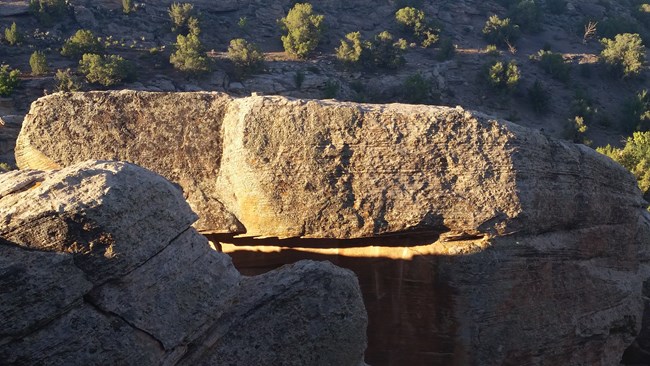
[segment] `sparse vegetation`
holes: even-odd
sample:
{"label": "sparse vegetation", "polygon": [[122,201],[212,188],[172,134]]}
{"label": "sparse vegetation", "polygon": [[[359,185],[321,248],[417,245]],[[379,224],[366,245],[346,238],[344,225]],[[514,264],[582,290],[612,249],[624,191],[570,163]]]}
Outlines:
{"label": "sparse vegetation", "polygon": [[537,79],[533,84],[528,90],[528,97],[532,107],[535,112],[539,114],[545,114],[548,110],[550,98],[550,93],[544,85]]}
{"label": "sparse vegetation", "polygon": [[372,42],[362,40],[359,32],[348,33],[345,40],[341,40],[341,44],[336,50],[337,59],[348,67],[362,67],[366,69],[377,68],[395,69],[404,64],[403,54],[407,47],[406,41],[402,39],[395,41],[392,35],[387,31],[383,31],[375,36]]}
{"label": "sparse vegetation", "polygon": [[369,42],[362,40],[360,32],[352,32],[347,34],[345,39],[340,41],[340,46],[336,50],[336,58],[348,67],[368,63],[361,59],[366,56],[370,47]]}
{"label": "sparse vegetation", "polygon": [[597,149],[598,152],[608,156],[622,165],[632,173],[636,177],[638,185],[647,198],[650,191],[650,132],[645,132],[635,132],[632,136],[628,138],[625,145],[622,149],[614,148],[609,145]]}
{"label": "sparse vegetation", "polygon": [[340,89],[340,84],[338,81],[330,79],[326,83],[323,92],[323,98],[326,99],[332,99],[336,97],[337,96]]}
{"label": "sparse vegetation", "polygon": [[591,124],[595,121],[598,114],[598,108],[594,104],[592,99],[584,90],[578,89],[576,91],[570,107],[571,117],[577,117],[575,116],[581,117],[582,122],[586,124]]}
{"label": "sparse vegetation", "polygon": [[263,68],[264,60],[264,55],[256,45],[240,38],[231,40],[227,51],[228,57],[234,64],[239,75],[243,76],[257,72]]}
{"label": "sparse vegetation", "polygon": [[645,59],[645,48],[639,35],[626,33],[616,35],[614,40],[605,38],[601,40],[602,45],[605,47],[600,55],[601,59],[613,73],[626,77],[637,76],[642,70]]}
{"label": "sparse vegetation", "polygon": [[13,92],[15,88],[19,85],[19,81],[20,71],[17,69],[12,69],[7,65],[0,65],[0,96],[5,97],[10,96]]}
{"label": "sparse vegetation", "polygon": [[21,42],[23,37],[22,36],[22,35],[17,28],[17,26],[15,22],[13,22],[12,25],[4,30],[5,40],[12,46],[17,44]]}
{"label": "sparse vegetation", "polygon": [[32,71],[32,75],[36,75],[35,76],[44,74],[48,72],[48,68],[46,58],[43,52],[35,51],[30,57],[29,63]]}
{"label": "sparse vegetation", "polygon": [[189,22],[191,17],[193,19],[193,12],[194,6],[190,3],[173,3],[168,10],[169,17],[172,23],[172,31],[176,32],[188,27]]}
{"label": "sparse vegetation", "polygon": [[186,36],[180,35],[177,36],[176,50],[170,57],[170,63],[177,69],[184,72],[195,74],[209,71],[209,63],[207,57],[203,51],[203,47],[197,35],[191,33]]}
{"label": "sparse vegetation", "polygon": [[122,0],[123,12],[124,14],[128,14],[132,12],[134,9],[132,0]]}
{"label": "sparse vegetation", "polygon": [[650,130],[650,96],[647,89],[644,89],[639,92],[633,97],[624,103],[622,113],[623,129],[628,132],[637,131],[645,131]]}
{"label": "sparse vegetation", "polygon": [[456,52],[456,48],[451,39],[445,38],[440,41],[438,53],[437,51],[436,58],[439,61],[444,61],[453,58]]}
{"label": "sparse vegetation", "polygon": [[419,73],[417,73],[408,77],[405,81],[403,87],[404,91],[403,94],[406,101],[414,104],[423,103],[428,100],[430,95],[431,85],[430,80],[428,80]]}
{"label": "sparse vegetation", "polygon": [[56,73],[54,78],[57,84],[56,89],[57,91],[66,92],[71,92],[81,90],[83,81],[75,74],[73,73],[71,69],[59,69]]}
{"label": "sparse vegetation", "polygon": [[286,34],[281,37],[284,48],[287,53],[292,56],[303,59],[315,50],[318,45],[323,29],[324,16],[314,14],[311,3],[297,3],[280,22],[282,29]]}
{"label": "sparse vegetation", "polygon": [[61,55],[68,57],[75,58],[81,57],[82,55],[87,53],[94,54],[101,54],[104,50],[104,45],[91,31],[82,29],[78,31],[65,42],[61,51]]}
{"label": "sparse vegetation", "polygon": [[523,30],[530,33],[536,33],[541,31],[542,27],[541,23],[542,11],[536,0],[521,0],[515,5],[511,7],[508,15],[514,24],[516,24]]}
{"label": "sparse vegetation", "polygon": [[79,64],[79,70],[85,75],[88,82],[107,86],[111,86],[119,84],[125,80],[130,76],[130,67],[128,62],[120,56],[114,55],[108,55],[104,56],[95,54],[84,54]]}
{"label": "sparse vegetation", "polygon": [[519,26],[512,24],[509,18],[501,19],[496,15],[492,15],[486,22],[482,32],[486,40],[492,44],[496,44],[501,46],[505,46],[509,44],[514,44],[520,36]]}
{"label": "sparse vegetation", "polygon": [[411,7],[405,7],[398,10],[395,15],[396,21],[402,25],[420,41],[422,46],[426,48],[431,46],[438,42],[439,39],[440,27],[427,20],[425,13],[421,10]]}
{"label": "sparse vegetation", "polygon": [[570,64],[565,63],[563,56],[559,53],[555,53],[550,51],[540,50],[537,54],[531,57],[532,58],[539,62],[540,67],[546,72],[550,74],[554,79],[565,82],[569,81],[570,73]]}
{"label": "sparse vegetation", "polygon": [[520,80],[520,72],[515,60],[512,60],[507,63],[498,60],[492,63],[488,63],[485,69],[485,73],[488,84],[495,89],[508,92],[513,90],[518,84]]}
{"label": "sparse vegetation", "polygon": [[68,5],[66,0],[30,0],[29,6],[30,12],[38,18],[39,22],[45,25],[50,25],[57,20],[61,19],[67,13],[68,9]]}
{"label": "sparse vegetation", "polygon": [[565,129],[565,138],[575,143],[582,143],[586,145],[590,145],[590,141],[586,139],[585,134],[588,128],[582,116],[576,116],[569,119]]}

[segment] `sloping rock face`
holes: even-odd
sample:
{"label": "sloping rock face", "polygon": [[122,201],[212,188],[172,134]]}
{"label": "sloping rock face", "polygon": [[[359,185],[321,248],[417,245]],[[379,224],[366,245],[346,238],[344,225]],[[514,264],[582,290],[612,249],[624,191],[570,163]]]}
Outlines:
{"label": "sloping rock face", "polygon": [[352,273],[325,262],[302,262],[256,277],[242,277],[227,255],[214,251],[203,236],[190,226],[197,219],[178,189],[160,176],[129,163],[90,161],[57,171],[16,171],[0,175],[0,309],[0,357],[4,364],[31,365],[112,364],[131,365],[207,365],[216,364],[249,365],[266,363],[288,365],[360,365],[365,347],[366,316],[357,281]]}
{"label": "sloping rock face", "polygon": [[[180,184],[199,215],[214,218],[199,228],[232,255],[236,266],[248,274],[258,274],[302,258],[327,259],[357,272],[369,315],[369,348],[366,360],[373,365],[616,365],[642,326],[642,284],[649,276],[646,269],[650,228],[648,212],[633,177],[616,163],[586,147],[552,139],[541,133],[459,108],[397,105],[375,105],[256,96],[234,100],[221,94],[176,94],[129,92],[94,92],[82,94],[54,94],[34,103],[17,141],[16,160],[20,167],[67,166],[87,157],[128,159],[156,171]],[[202,128],[206,135],[189,142],[187,135],[167,133],[194,123],[192,115],[156,120],[153,111],[122,106],[135,99],[147,105],[171,104],[168,108],[212,108],[212,112],[200,112],[203,122],[220,128]],[[172,176],[202,158],[204,151],[214,157],[209,174],[192,174],[194,187]],[[158,141],[158,128],[169,146],[160,154],[148,141]],[[197,201],[194,186],[204,187],[200,194],[213,198],[217,205]],[[193,148],[172,156],[173,149],[190,144]],[[127,149],[131,143],[151,149]],[[115,149],[115,141],[122,141],[124,148]]]}

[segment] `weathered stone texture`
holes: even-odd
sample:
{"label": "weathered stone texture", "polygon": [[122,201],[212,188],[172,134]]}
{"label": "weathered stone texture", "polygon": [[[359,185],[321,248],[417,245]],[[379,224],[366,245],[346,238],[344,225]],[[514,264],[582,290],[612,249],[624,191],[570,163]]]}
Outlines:
{"label": "weathered stone texture", "polygon": [[[296,364],[296,355],[302,355],[305,364],[326,365],[335,364],[357,366],[363,359],[367,318],[356,278],[352,272],[321,262],[303,262],[271,272],[261,277],[242,278],[227,255],[214,251],[203,236],[191,227],[196,218],[178,188],[156,174],[129,163],[90,161],[56,171],[47,172],[28,170],[0,174],[0,326],[0,358],[3,364],[30,365],[110,364],[115,365],[185,365],[210,364],[211,360],[228,360],[229,364],[247,366],[264,359],[287,365]],[[238,337],[254,338],[260,331],[269,337],[256,338],[256,344],[246,343]],[[294,340],[310,340],[295,345]]]}

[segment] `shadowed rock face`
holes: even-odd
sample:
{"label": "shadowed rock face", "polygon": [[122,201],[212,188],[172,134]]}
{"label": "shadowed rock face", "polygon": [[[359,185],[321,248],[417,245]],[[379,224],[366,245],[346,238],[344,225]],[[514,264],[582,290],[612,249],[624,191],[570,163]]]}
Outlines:
{"label": "shadowed rock face", "polygon": [[[67,166],[88,157],[126,159],[149,168],[178,183],[201,219],[196,226],[233,257],[236,266],[247,274],[258,274],[302,258],[327,259],[357,272],[369,314],[369,349],[366,360],[372,365],[616,365],[641,328],[642,311],[641,290],[647,271],[650,219],[633,177],[620,166],[586,147],[551,139],[541,133],[459,108],[399,105],[375,105],[256,96],[238,99],[215,93],[152,93],[124,91],[50,95],[34,103],[17,141],[16,160],[20,167]],[[204,134],[189,139],[188,130]],[[156,109],[140,109],[133,101]]]}
{"label": "shadowed rock face", "polygon": [[352,273],[325,262],[302,262],[256,277],[243,277],[233,266],[229,257],[210,248],[206,239],[190,226],[198,218],[190,209],[177,188],[158,175],[128,163],[90,161],[57,171],[16,171],[0,175],[0,308],[0,358],[6,364],[47,365],[94,364],[152,365],[207,365],[216,364],[255,365],[272,359],[272,364],[301,365],[360,365],[365,347],[366,315],[356,279]]}

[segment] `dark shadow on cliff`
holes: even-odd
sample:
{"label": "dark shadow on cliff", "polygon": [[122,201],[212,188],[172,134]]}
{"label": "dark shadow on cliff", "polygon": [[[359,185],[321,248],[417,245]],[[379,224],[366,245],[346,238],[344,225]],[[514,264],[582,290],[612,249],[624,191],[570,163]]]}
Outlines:
{"label": "dark shadow on cliff", "polygon": [[384,258],[353,257],[313,253],[291,249],[283,249],[278,252],[266,253],[242,250],[228,253],[232,258],[235,266],[243,275],[258,275],[287,264],[307,259],[321,261],[329,261],[339,266],[354,271],[358,277],[369,319],[368,332],[368,348],[366,352],[366,362],[372,366],[425,365],[466,366],[464,350],[456,338],[457,326],[454,314],[454,289],[449,286],[449,281],[441,270],[441,261],[448,260],[443,256],[423,256],[415,257],[411,260],[399,260]]}

